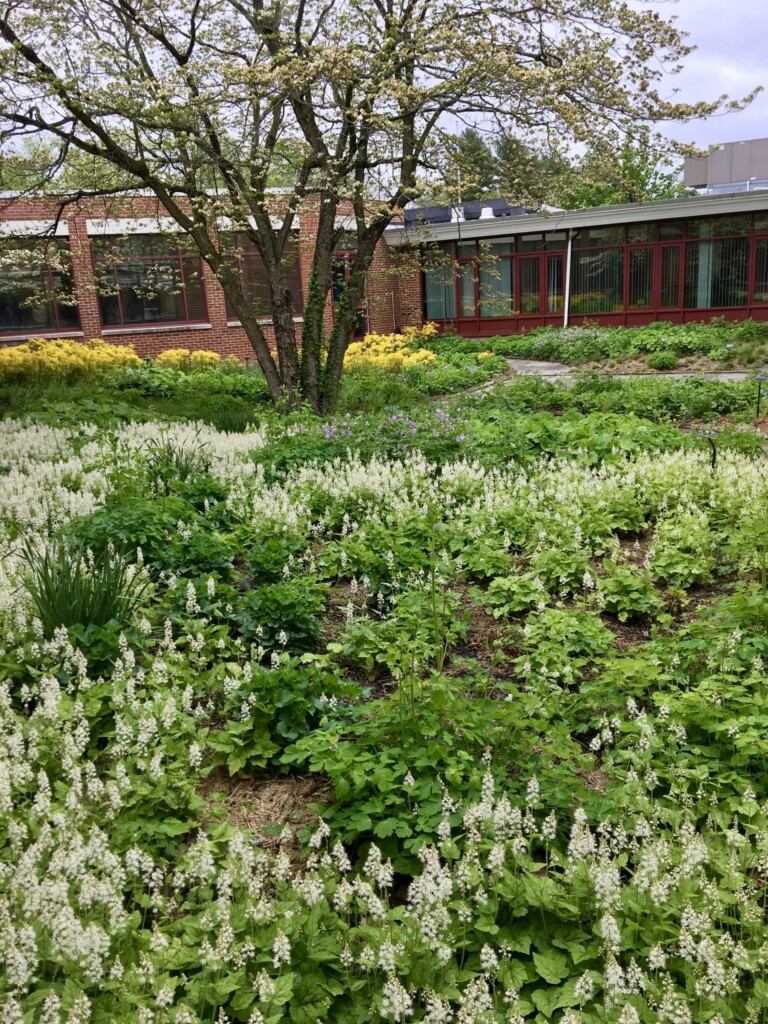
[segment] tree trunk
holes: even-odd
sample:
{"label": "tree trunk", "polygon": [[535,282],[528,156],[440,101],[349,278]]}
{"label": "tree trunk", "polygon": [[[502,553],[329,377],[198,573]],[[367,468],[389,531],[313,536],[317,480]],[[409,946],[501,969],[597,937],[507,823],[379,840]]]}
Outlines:
{"label": "tree trunk", "polygon": [[352,338],[360,304],[364,296],[366,278],[372,262],[376,245],[381,235],[380,229],[372,232],[366,231],[363,237],[358,239],[358,250],[350,269],[349,281],[335,315],[333,329],[328,343],[328,347],[319,396],[319,411],[324,414],[331,414],[335,409],[338,401],[345,354]]}
{"label": "tree trunk", "polygon": [[320,205],[310,279],[305,302],[302,338],[301,387],[303,396],[316,413],[321,411],[322,378],[324,374],[325,354],[325,310],[331,283],[331,263],[336,240],[335,219],[338,204],[335,196],[330,193],[322,193],[319,198]]}

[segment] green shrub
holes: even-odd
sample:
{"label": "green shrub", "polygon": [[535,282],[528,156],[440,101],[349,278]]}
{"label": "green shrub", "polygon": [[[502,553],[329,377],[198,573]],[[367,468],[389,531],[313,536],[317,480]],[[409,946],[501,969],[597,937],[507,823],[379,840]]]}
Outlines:
{"label": "green shrub", "polygon": [[608,572],[607,576],[598,580],[598,590],[602,598],[604,610],[615,616],[622,622],[640,616],[657,613],[661,608],[662,603],[647,572],[636,568],[605,562],[604,566]]}
{"label": "green shrub", "polygon": [[328,587],[310,580],[301,578],[292,578],[282,582],[265,584],[244,594],[239,615],[240,633],[245,641],[261,646],[265,652],[276,651],[300,652],[311,650],[317,646],[320,638],[320,626],[319,617],[324,611]]}
{"label": "green shrub", "polygon": [[673,352],[667,351],[659,351],[653,353],[647,357],[646,364],[649,368],[660,371],[671,370],[676,370],[679,364],[677,357]]}

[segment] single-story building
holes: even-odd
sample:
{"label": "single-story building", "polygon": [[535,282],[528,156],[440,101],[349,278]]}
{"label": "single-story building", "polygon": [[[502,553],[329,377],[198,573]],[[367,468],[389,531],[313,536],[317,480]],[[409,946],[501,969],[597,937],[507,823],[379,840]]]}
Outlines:
{"label": "single-story building", "polygon": [[680,323],[715,318],[768,320],[768,189],[571,211],[531,212],[501,200],[465,204],[461,209],[440,208],[406,211],[405,223],[393,225],[386,232],[387,243],[395,249],[421,247],[420,308],[424,318],[474,337],[520,333],[542,325],[565,326],[591,321],[612,326],[638,326],[660,319]]}

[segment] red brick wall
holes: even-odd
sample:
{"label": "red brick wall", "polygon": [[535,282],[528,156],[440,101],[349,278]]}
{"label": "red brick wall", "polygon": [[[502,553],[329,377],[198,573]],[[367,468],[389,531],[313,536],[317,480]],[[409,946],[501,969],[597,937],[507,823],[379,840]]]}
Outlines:
{"label": "red brick wall", "polygon": [[424,323],[423,310],[422,281],[419,250],[415,247],[392,250],[392,258],[396,273],[396,297],[394,305],[398,316],[396,327],[400,329],[406,326],[420,326]]}
{"label": "red brick wall", "polygon": [[[150,196],[136,195],[105,200],[85,200],[64,210],[63,218],[68,224],[74,286],[77,294],[82,338],[102,337],[114,344],[132,345],[140,357],[153,356],[168,348],[202,349],[216,351],[224,357],[233,355],[242,360],[256,358],[242,326],[229,326],[223,291],[207,265],[202,264],[209,323],[200,325],[128,328],[102,327],[86,223],[91,218],[150,217],[167,216],[157,199]],[[366,303],[369,330],[386,334],[408,323],[421,322],[420,311],[415,318],[412,309],[420,309],[418,273],[412,274],[413,281],[404,282],[401,257],[382,242],[378,245],[367,283]],[[51,199],[0,200],[0,220],[54,220],[59,205]],[[311,203],[300,212],[299,253],[302,283],[304,289],[309,278],[317,217]],[[0,345],[20,343],[25,335],[0,336]],[[265,324],[263,328],[269,340],[273,340],[272,326]],[[328,330],[332,327],[330,302],[326,312]],[[51,337],[69,332],[45,332]],[[341,207],[339,215],[351,212]]]}

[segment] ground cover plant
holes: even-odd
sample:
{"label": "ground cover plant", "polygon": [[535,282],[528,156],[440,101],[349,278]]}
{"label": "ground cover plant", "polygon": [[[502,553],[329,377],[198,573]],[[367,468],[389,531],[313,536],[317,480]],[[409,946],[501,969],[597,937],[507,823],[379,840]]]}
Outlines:
{"label": "ground cover plant", "polygon": [[488,351],[505,356],[559,361],[573,365],[600,364],[608,368],[634,359],[633,370],[676,370],[679,360],[687,359],[695,365],[697,357],[707,357],[701,368],[756,368],[768,362],[768,324],[751,321],[729,322],[722,318],[714,318],[709,321],[678,324],[660,322],[633,328],[601,327],[596,322],[564,328],[537,328],[523,335],[480,339],[464,339],[449,335],[434,339],[429,345],[437,354],[444,351],[474,353]]}
{"label": "ground cover plant", "polygon": [[[28,413],[0,423],[0,1020],[28,1024],[126,1021],[141,1024],[415,1021],[614,1024],[760,1021],[768,1003],[765,886],[768,864],[768,794],[765,663],[768,658],[768,493],[763,436],[753,428],[755,383],[581,378],[572,387],[525,378],[493,390],[319,419],[299,413],[278,417],[247,397],[247,415],[224,430],[207,420],[175,420],[116,379],[173,389],[161,402],[178,402],[181,378],[239,398],[256,376],[245,370],[142,367],[116,372],[60,407],[27,390]],[[248,827],[262,789],[313,784],[313,806]]]}

